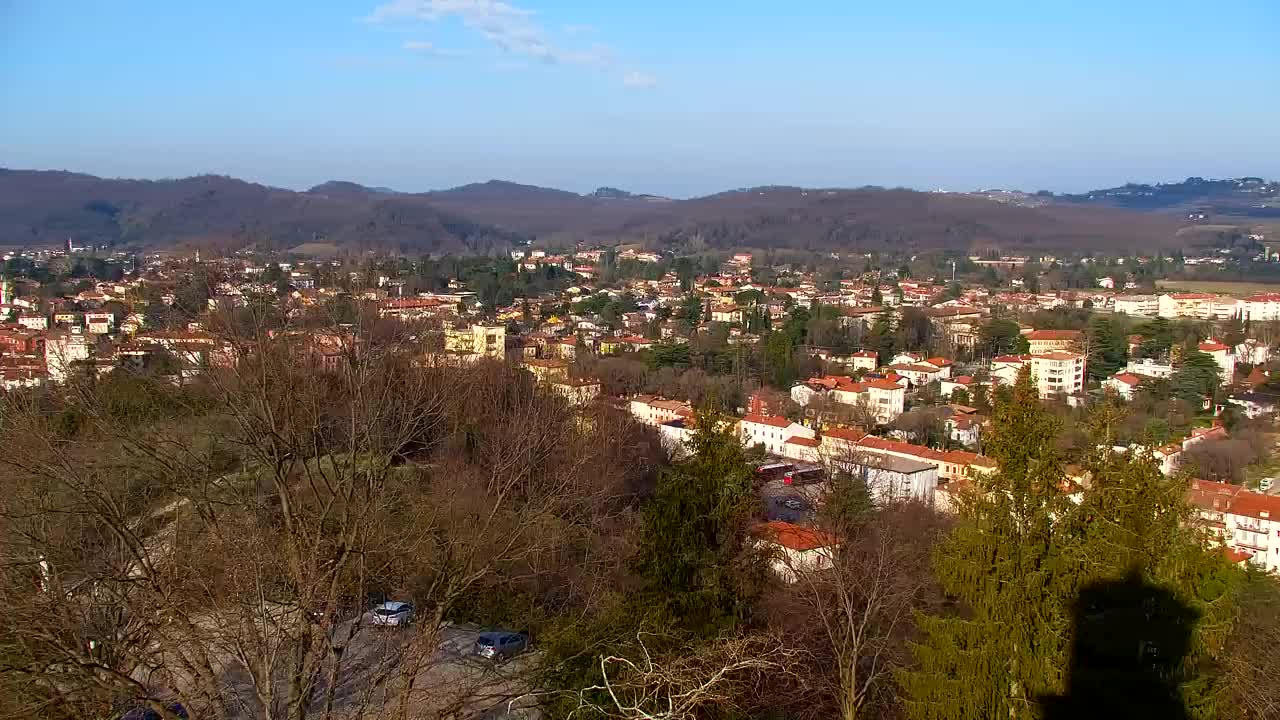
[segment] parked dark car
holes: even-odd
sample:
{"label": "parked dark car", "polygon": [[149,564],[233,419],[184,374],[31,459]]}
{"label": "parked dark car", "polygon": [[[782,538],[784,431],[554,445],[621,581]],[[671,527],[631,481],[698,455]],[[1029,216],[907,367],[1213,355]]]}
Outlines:
{"label": "parked dark car", "polygon": [[529,644],[528,634],[506,631],[491,631],[480,634],[475,645],[475,653],[483,658],[498,661],[505,660],[526,650]]}

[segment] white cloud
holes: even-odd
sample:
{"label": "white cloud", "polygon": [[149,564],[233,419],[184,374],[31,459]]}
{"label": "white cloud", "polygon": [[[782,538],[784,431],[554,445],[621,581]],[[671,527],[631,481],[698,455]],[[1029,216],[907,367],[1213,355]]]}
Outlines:
{"label": "white cloud", "polygon": [[383,23],[399,21],[417,21],[434,22],[449,18],[456,18],[498,47],[510,53],[527,57],[546,63],[597,65],[610,62],[611,56],[608,48],[598,43],[585,50],[561,48],[551,41],[543,27],[534,20],[535,12],[498,0],[390,0],[376,8],[367,20],[374,23]]}
{"label": "white cloud", "polygon": [[442,57],[454,57],[464,55],[465,51],[441,48],[436,47],[433,43],[425,41],[408,40],[403,45],[403,49],[425,55],[430,55]]}
{"label": "white cloud", "polygon": [[637,88],[654,88],[657,84],[657,78],[650,74],[638,71],[629,71],[623,77],[623,84],[628,87]]}
{"label": "white cloud", "polygon": [[588,24],[572,24],[564,26],[563,31],[569,35],[574,35],[590,33],[594,31],[594,27]]}

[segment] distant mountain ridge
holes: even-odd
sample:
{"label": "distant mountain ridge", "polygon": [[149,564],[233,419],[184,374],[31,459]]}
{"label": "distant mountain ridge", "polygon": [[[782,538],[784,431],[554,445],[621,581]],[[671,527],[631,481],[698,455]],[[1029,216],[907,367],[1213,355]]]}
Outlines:
{"label": "distant mountain ridge", "polygon": [[116,180],[58,171],[0,170],[0,245],[59,245],[69,237],[79,243],[118,244],[158,247],[195,243],[242,247],[249,244],[286,248],[304,244],[334,245],[354,249],[394,249],[409,252],[504,252],[523,240],[520,236],[439,209],[415,196],[389,193],[351,183],[329,182],[301,193],[211,174],[176,180]]}
{"label": "distant mountain ridge", "polygon": [[1149,211],[1206,210],[1214,213],[1250,217],[1280,217],[1280,182],[1250,176],[1230,179],[1206,179],[1199,177],[1190,177],[1180,182],[1149,184],[1130,183],[1117,187],[1090,191],[1085,193],[1054,196],[1057,201],[1076,204],[1091,204]]}
{"label": "distant mountain ridge", "polygon": [[[1108,250],[1117,247],[1155,247],[1175,244],[1179,219],[1171,213],[1136,211],[1120,202],[1127,194],[1060,196],[1005,191],[939,193],[871,187],[853,189],[758,186],[679,201],[605,186],[587,195],[495,179],[427,193],[406,193],[344,181],[328,181],[300,193],[211,174],[176,180],[119,180],[59,171],[0,170],[0,245],[54,245],[72,237],[76,242],[161,247],[190,243],[256,244],[282,248],[317,245],[350,250],[378,249],[417,253],[497,253],[534,240],[556,245],[634,243],[678,251],[734,247],[880,251],[949,250]],[[1269,197],[1272,185],[1264,183],[1250,197]]]}

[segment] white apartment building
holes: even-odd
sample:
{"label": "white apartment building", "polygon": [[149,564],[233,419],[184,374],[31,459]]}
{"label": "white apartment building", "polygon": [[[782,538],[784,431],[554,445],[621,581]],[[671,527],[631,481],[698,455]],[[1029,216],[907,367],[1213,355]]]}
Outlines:
{"label": "white apartment building", "polygon": [[1157,315],[1159,311],[1158,297],[1154,295],[1117,295],[1114,299],[1114,312],[1123,314],[1152,317]]}
{"label": "white apartment building", "polygon": [[1126,364],[1125,372],[1130,374],[1153,378],[1167,378],[1173,375],[1174,369],[1172,365],[1160,363],[1151,358],[1144,358],[1136,360],[1131,360]]}
{"label": "white apartment building", "polygon": [[1247,557],[1247,562],[1261,569],[1280,573],[1280,497],[1251,491],[1236,485],[1194,479],[1187,499],[1198,511],[1198,522],[1212,541]]}
{"label": "white apartment building", "polygon": [[1045,353],[1032,354],[1030,358],[1032,379],[1036,386],[1041,398],[1048,398],[1057,395],[1077,395],[1083,392],[1085,375],[1085,355],[1064,351],[1053,351]]}
{"label": "white apartment building", "polygon": [[1238,304],[1241,317],[1245,320],[1258,321],[1271,321],[1280,320],[1280,293],[1261,293],[1241,299]]}
{"label": "white apartment building", "polygon": [[1234,298],[1204,293],[1172,293],[1158,296],[1158,316],[1168,318],[1188,317],[1205,320],[1228,319],[1236,315],[1239,302]]}

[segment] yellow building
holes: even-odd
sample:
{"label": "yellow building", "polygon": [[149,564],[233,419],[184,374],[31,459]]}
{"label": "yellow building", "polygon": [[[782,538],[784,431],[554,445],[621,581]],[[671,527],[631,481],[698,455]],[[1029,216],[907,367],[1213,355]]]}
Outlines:
{"label": "yellow building", "polygon": [[460,330],[446,329],[445,338],[445,351],[475,354],[500,359],[505,358],[505,326],[497,325],[492,326],[480,325],[474,325],[469,328]]}

